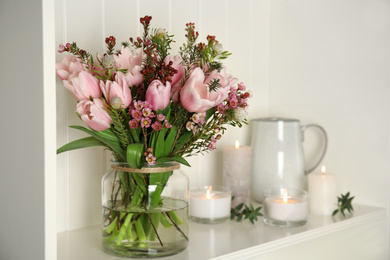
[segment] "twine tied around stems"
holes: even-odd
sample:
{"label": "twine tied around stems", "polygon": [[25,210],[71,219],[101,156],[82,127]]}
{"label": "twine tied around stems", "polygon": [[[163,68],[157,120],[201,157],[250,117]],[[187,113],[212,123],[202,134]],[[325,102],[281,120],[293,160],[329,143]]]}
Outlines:
{"label": "twine tied around stems", "polygon": [[123,167],[112,164],[111,163],[111,168],[115,169],[116,170],[132,173],[155,173],[172,171],[180,168],[180,164],[175,164],[168,167],[144,167],[140,169],[137,169],[129,167]]}

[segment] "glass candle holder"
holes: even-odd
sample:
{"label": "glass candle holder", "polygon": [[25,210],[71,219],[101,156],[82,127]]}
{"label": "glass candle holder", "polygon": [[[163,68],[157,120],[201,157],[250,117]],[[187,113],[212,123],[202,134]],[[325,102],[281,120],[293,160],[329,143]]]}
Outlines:
{"label": "glass candle holder", "polygon": [[205,186],[201,187],[197,187],[190,189],[190,216],[191,220],[199,223],[210,224],[214,224],[226,222],[230,218],[231,200],[231,192],[228,188],[220,186]]}
{"label": "glass candle holder", "polygon": [[308,214],[308,192],[298,189],[282,189],[278,188],[276,189],[266,190],[264,193],[264,222],[269,225],[273,226],[286,227],[294,227],[303,225],[306,223]]}

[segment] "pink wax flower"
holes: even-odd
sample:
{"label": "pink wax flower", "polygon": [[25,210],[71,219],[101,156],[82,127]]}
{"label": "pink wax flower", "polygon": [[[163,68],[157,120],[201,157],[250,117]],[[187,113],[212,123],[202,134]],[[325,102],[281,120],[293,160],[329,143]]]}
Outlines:
{"label": "pink wax flower", "polygon": [[157,116],[157,120],[160,121],[164,121],[166,117],[162,114],[160,114]]}
{"label": "pink wax flower", "polygon": [[141,127],[144,128],[149,128],[151,124],[151,120],[150,118],[146,118],[142,117],[141,120]]}
{"label": "pink wax flower", "polygon": [[234,98],[230,100],[229,103],[230,107],[234,108],[234,109],[238,107],[238,100],[235,98]]}
{"label": "pink wax flower", "polygon": [[171,126],[167,120],[164,121],[164,126],[167,128],[172,128],[172,124]]}
{"label": "pink wax flower", "polygon": [[80,101],[77,105],[77,112],[81,118],[88,126],[94,130],[99,131],[103,131],[109,128],[112,121],[109,115],[105,109],[104,111],[104,105],[101,99],[93,99],[93,101],[88,100],[84,100]]}
{"label": "pink wax flower", "polygon": [[156,157],[152,155],[154,154],[150,153],[145,157],[147,158],[145,158],[148,164],[150,165],[154,165],[156,162]]}
{"label": "pink wax flower", "polygon": [[129,124],[131,129],[133,129],[138,128],[139,122],[137,119],[134,119],[130,120]]}
{"label": "pink wax flower", "polygon": [[142,113],[144,117],[153,117],[155,116],[151,109],[151,108],[146,107],[142,109]]}
{"label": "pink wax flower", "polygon": [[58,52],[61,53],[65,51],[66,50],[65,46],[61,44],[60,46],[59,44],[59,48]]}
{"label": "pink wax flower", "polygon": [[238,90],[245,91],[246,90],[246,86],[242,83],[244,82],[240,82],[239,84],[238,82]]}
{"label": "pink wax flower", "polygon": [[219,88],[218,90],[210,92],[208,85],[204,83],[205,77],[203,71],[199,68],[195,68],[186,82],[181,91],[181,95],[180,99],[183,106],[185,108],[190,112],[202,113],[215,106],[219,105],[227,96],[227,90],[224,88]]}
{"label": "pink wax flower", "polygon": [[162,124],[158,122],[154,122],[152,125],[153,130],[157,131],[162,129]]}
{"label": "pink wax flower", "polygon": [[170,101],[171,84],[167,81],[165,87],[162,82],[158,80],[155,80],[151,82],[151,83],[148,87],[145,98],[147,102],[151,105],[151,108],[155,111],[166,108]]}
{"label": "pink wax flower", "polygon": [[133,103],[135,108],[139,110],[142,110],[143,106],[143,102],[141,101],[136,101]]}
{"label": "pink wax flower", "polygon": [[108,102],[110,102],[112,98],[117,97],[121,98],[122,104],[121,108],[126,108],[131,104],[132,98],[131,92],[126,80],[125,80],[123,76],[118,75],[115,77],[115,81],[112,81],[108,80],[104,83],[103,81],[100,81],[100,87],[104,96]]}
{"label": "pink wax flower", "polygon": [[77,77],[75,73],[71,74],[67,80],[63,80],[63,85],[75,96],[78,101],[86,100],[90,100],[90,98],[95,99],[100,97],[102,93],[99,84],[99,80],[89,73],[90,72],[82,71],[77,75]]}
{"label": "pink wax flower", "polygon": [[186,129],[189,131],[192,131],[195,125],[194,122],[188,121],[186,125]]}
{"label": "pink wax flower", "polygon": [[142,116],[142,112],[141,111],[137,109],[133,109],[132,111],[131,109],[131,114],[134,119],[136,119],[140,120]]}

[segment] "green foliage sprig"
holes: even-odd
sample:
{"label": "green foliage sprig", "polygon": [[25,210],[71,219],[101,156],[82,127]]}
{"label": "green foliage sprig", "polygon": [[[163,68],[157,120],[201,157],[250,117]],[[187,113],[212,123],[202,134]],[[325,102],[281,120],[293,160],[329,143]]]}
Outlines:
{"label": "green foliage sprig", "polygon": [[349,192],[345,194],[346,195],[341,194],[341,197],[337,197],[338,199],[338,207],[337,209],[333,211],[332,216],[335,216],[339,211],[344,217],[345,215],[344,211],[346,210],[350,213],[354,212],[353,211],[352,200],[354,199],[354,195],[353,197],[348,197],[350,196],[350,192]]}
{"label": "green foliage sprig", "polygon": [[[257,207],[256,210],[252,204],[251,203],[249,207],[243,203],[238,204],[235,208],[231,208],[231,212],[230,219],[233,220],[236,218],[236,221],[239,222],[243,219],[248,219],[253,225],[255,221],[258,221],[258,217],[263,215],[260,211],[262,207]],[[244,210],[243,208],[244,206]]]}

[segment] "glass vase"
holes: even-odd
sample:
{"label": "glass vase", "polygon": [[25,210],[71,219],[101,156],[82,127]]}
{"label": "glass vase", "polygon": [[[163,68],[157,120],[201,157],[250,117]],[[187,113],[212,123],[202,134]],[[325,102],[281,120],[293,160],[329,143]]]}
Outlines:
{"label": "glass vase", "polygon": [[188,202],[189,194],[188,190],[189,186],[188,178],[179,170],[180,164],[174,162],[158,163],[154,165],[149,165],[139,169],[130,168],[127,163],[119,162],[111,162],[111,170],[102,177],[102,209],[103,213],[102,230],[103,247],[106,252],[113,255],[124,257],[160,257],[175,254],[185,250],[188,245],[189,221],[189,213]]}

